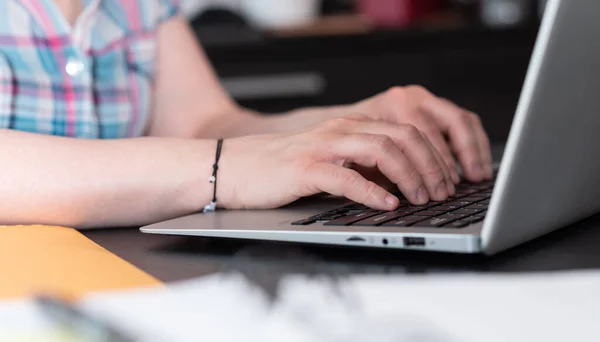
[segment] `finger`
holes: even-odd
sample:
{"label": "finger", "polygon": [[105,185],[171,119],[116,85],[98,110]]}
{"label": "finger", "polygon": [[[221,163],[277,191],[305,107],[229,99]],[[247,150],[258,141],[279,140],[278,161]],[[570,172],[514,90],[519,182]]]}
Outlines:
{"label": "finger", "polygon": [[380,170],[376,167],[366,167],[357,164],[353,164],[351,168],[358,172],[366,179],[374,182],[388,191],[393,193],[398,190],[398,186],[387,178],[386,176],[382,174]]}
{"label": "finger", "polygon": [[440,165],[444,174],[444,177],[447,183],[451,183],[450,174],[449,170],[445,162],[441,157],[441,156],[437,150],[430,141],[425,133],[421,132],[420,132],[422,137],[424,141],[432,152],[437,161]]}
{"label": "finger", "polygon": [[441,156],[449,170],[452,183],[457,184],[461,181],[457,169],[457,165],[446,140],[442,134],[441,131],[434,118],[427,112],[422,111],[422,116],[421,116],[423,123],[417,127],[426,135],[437,151]]}
{"label": "finger", "polygon": [[422,178],[418,171],[414,165],[399,148],[390,137],[383,135],[378,135],[359,133],[346,136],[338,141],[334,148],[337,154],[348,158],[355,164],[370,168],[375,167],[387,178],[397,186],[397,187],[411,203],[420,204],[427,203],[430,199]]}
{"label": "finger", "polygon": [[424,140],[419,130],[415,127],[411,125],[398,125],[375,121],[363,123],[354,127],[356,131],[370,134],[383,135],[390,137],[415,168],[423,180],[425,188],[431,199],[438,201],[445,200],[448,196],[448,192],[443,168],[438,161],[429,145]]}
{"label": "finger", "polygon": [[422,133],[423,138],[433,152],[439,164],[443,166],[445,176],[448,193],[451,196],[455,194],[455,187],[453,182],[452,181],[449,168],[439,152],[438,151],[433,145],[425,133]]}
{"label": "finger", "polygon": [[309,181],[320,191],[339,196],[343,196],[351,200],[365,205],[375,209],[391,211],[398,207],[400,200],[381,187],[374,183],[367,180],[354,170],[327,163],[319,163],[312,166],[308,171]]}
{"label": "finger", "polygon": [[423,109],[427,111],[435,118],[443,132],[449,136],[454,153],[457,155],[467,179],[477,182],[483,180],[484,176],[483,163],[481,159],[481,155],[478,136],[474,129],[471,114],[447,100],[441,99],[434,96],[431,96],[422,102]]}
{"label": "finger", "polygon": [[493,177],[493,171],[492,164],[493,160],[491,150],[490,142],[487,134],[486,133],[480,118],[476,114],[472,113],[473,125],[476,135],[478,139],[480,149],[481,157],[483,164],[484,174],[485,178],[490,179]]}
{"label": "finger", "polygon": [[458,184],[460,181],[460,177],[458,171],[456,162],[448,145],[448,144],[442,134],[438,131],[433,132],[431,131],[426,131],[424,132],[440,155],[442,159],[448,167],[450,174],[450,179],[453,184]]}

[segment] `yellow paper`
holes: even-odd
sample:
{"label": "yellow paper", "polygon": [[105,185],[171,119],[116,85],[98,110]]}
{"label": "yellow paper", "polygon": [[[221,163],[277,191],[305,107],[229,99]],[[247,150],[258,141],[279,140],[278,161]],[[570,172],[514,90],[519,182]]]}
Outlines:
{"label": "yellow paper", "polygon": [[74,229],[60,227],[40,226],[0,226],[0,299],[30,296],[41,292],[63,294],[77,298],[89,292],[139,287],[155,286],[161,284],[157,279],[142,271],[93,242]]}

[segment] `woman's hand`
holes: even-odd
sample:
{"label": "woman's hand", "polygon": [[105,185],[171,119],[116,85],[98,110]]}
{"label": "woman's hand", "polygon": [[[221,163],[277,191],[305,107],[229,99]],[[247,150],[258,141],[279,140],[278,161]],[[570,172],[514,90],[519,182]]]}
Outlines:
{"label": "woman's hand", "polygon": [[[490,144],[480,119],[477,115],[431,93],[419,86],[393,87],[385,92],[355,104],[332,107],[322,107],[302,109],[279,116],[260,117],[246,115],[239,126],[248,127],[243,131],[282,132],[289,131],[315,124],[334,117],[354,117],[358,114],[372,120],[393,125],[411,124],[425,134],[444,160],[450,172],[452,181],[456,184],[460,181],[453,153],[457,156],[465,176],[468,180],[476,182],[491,178],[493,174]],[[378,179],[376,172],[370,172],[371,178]],[[227,122],[236,122],[233,118],[228,118]]]}
{"label": "woman's hand", "polygon": [[399,200],[379,185],[366,179],[351,167],[376,168],[394,184],[414,204],[422,204],[431,200],[442,201],[455,192],[451,172],[443,158],[427,137],[413,125],[374,120],[365,116],[355,115],[351,117],[336,118],[298,132],[283,134],[241,137],[225,141],[219,169],[218,203],[226,208],[235,209],[275,208],[292,202],[300,198],[323,192],[341,196],[380,210],[394,210],[399,204]]}
{"label": "woman's hand", "polygon": [[360,113],[372,119],[393,124],[412,124],[425,134],[440,154],[450,170],[453,182],[458,184],[459,178],[456,169],[456,164],[451,151],[457,155],[466,178],[472,181],[479,181],[493,177],[491,152],[489,140],[477,115],[459,107],[447,100],[435,96],[425,89],[419,86],[408,86],[406,87],[395,87],[381,94],[351,106],[347,109],[347,113]]}

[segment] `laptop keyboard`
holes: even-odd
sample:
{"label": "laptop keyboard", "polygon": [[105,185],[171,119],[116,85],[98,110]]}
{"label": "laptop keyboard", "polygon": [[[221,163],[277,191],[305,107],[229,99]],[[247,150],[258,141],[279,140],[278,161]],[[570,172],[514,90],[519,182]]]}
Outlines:
{"label": "laptop keyboard", "polygon": [[360,204],[352,204],[338,208],[292,223],[294,225],[310,225],[321,221],[327,226],[373,226],[406,227],[463,228],[475,223],[483,221],[487,212],[494,185],[494,180],[481,183],[462,183],[457,186],[455,195],[442,202],[430,202],[424,205],[412,205],[400,194],[396,194],[402,203],[396,210],[391,212],[374,210]]}

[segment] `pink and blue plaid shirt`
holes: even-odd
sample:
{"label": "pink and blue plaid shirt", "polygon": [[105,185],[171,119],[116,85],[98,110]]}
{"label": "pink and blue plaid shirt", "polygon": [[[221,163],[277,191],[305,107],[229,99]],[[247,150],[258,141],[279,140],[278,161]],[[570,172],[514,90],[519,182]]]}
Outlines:
{"label": "pink and blue plaid shirt", "polygon": [[86,8],[72,28],[52,0],[0,0],[0,128],[5,128],[38,133],[81,138],[103,138],[107,139],[142,136],[148,126],[153,84],[156,44],[155,33],[158,25],[179,13],[178,0],[82,0]]}

